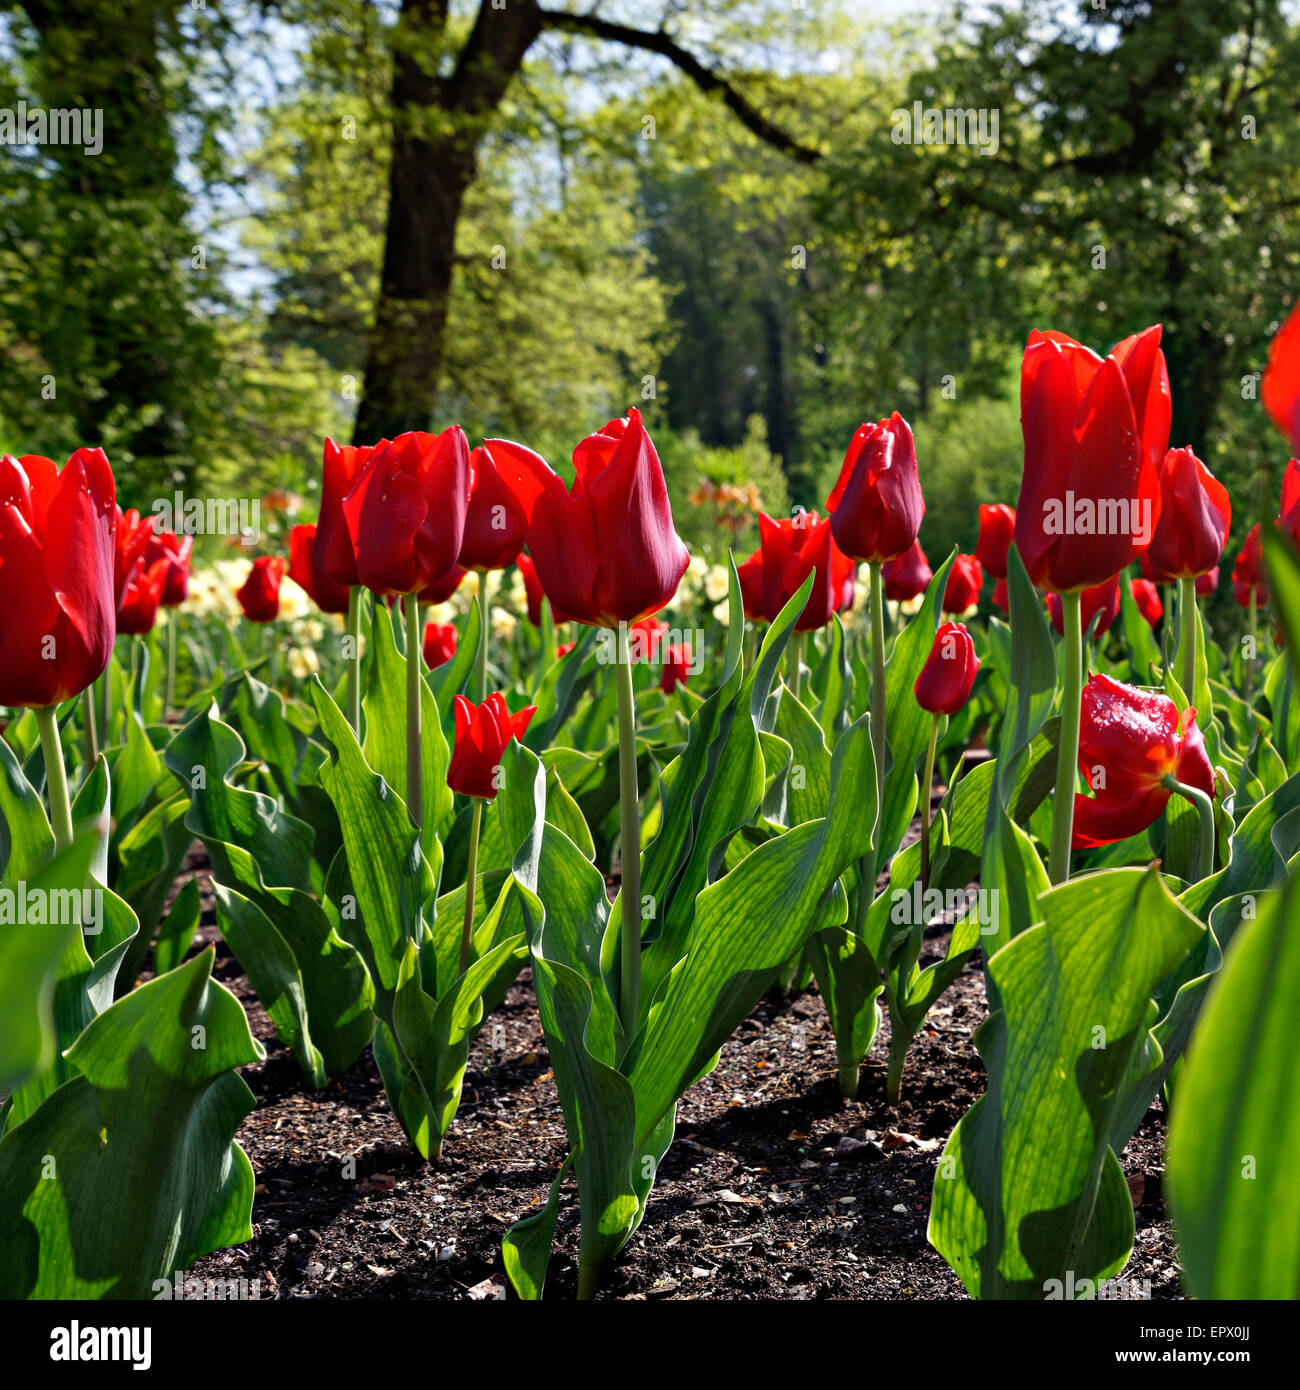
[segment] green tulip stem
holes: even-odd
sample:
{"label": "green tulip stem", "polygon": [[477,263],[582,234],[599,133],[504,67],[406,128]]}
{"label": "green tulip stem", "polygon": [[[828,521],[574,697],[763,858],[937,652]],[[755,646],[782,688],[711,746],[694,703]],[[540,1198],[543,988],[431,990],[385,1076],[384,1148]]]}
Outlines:
{"label": "green tulip stem", "polygon": [[1258,615],[1257,592],[1253,582],[1250,587],[1248,612],[1249,618],[1248,630],[1250,639],[1249,654],[1245,664],[1245,691],[1247,704],[1253,704],[1254,679],[1258,638]]}
{"label": "green tulip stem", "polygon": [[489,624],[487,600],[488,592],[488,571],[479,570],[477,590],[480,622],[480,637],[477,655],[476,701],[480,704],[487,699],[488,673]]}
{"label": "green tulip stem", "polygon": [[174,607],[167,610],[166,623],[166,672],[163,717],[165,722],[174,704],[176,684],[179,614],[179,610]]}
{"label": "green tulip stem", "polygon": [[617,632],[617,675],[619,730],[621,874],[622,915],[621,920],[619,1016],[623,1035],[621,1051],[629,1047],[636,1031],[639,1007],[642,937],[641,896],[639,849],[639,805],[633,671],[629,650],[627,623],[620,623]]}
{"label": "green tulip stem", "polygon": [[114,660],[111,649],[109,659],[102,677],[103,739],[104,744],[109,746],[112,742],[113,694],[112,683]]}
{"label": "green tulip stem", "polygon": [[1050,882],[1057,884],[1068,881],[1074,814],[1075,782],[1080,726],[1082,683],[1081,595],[1078,591],[1062,594],[1064,641],[1064,687],[1062,699],[1049,870]]}
{"label": "green tulip stem", "polygon": [[459,974],[464,975],[469,965],[470,948],[474,922],[477,867],[484,800],[474,796],[472,818],[467,860],[466,897],[459,965]]}
{"label": "green tulip stem", "polygon": [[63,850],[73,842],[73,831],[69,790],[61,745],[55,705],[34,708],[33,712],[37,722],[46,772],[46,783],[56,850]]}
{"label": "green tulip stem", "polygon": [[938,735],[941,715],[934,713],[931,728],[921,789],[921,851],[920,886],[923,894],[928,886],[930,866],[931,819],[931,794]]}
{"label": "green tulip stem", "polygon": [[787,684],[797,699],[801,700],[802,696],[804,673],[804,660],[807,634],[795,631],[791,636],[788,652]]}
{"label": "green tulip stem", "polygon": [[870,700],[871,736],[875,769],[876,797],[876,817],[872,850],[859,861],[859,884],[856,908],[855,929],[860,934],[864,927],[868,911],[873,898],[879,855],[881,830],[883,823],[885,778],[887,749],[885,655],[885,612],[881,563],[873,560],[870,564],[870,593],[872,676]]}
{"label": "green tulip stem", "polygon": [[361,629],[362,589],[360,585],[351,585],[349,589],[349,595],[345,634],[350,652],[347,669],[346,699],[348,720],[358,741],[361,737],[360,635]]}
{"label": "green tulip stem", "polygon": [[93,768],[98,756],[98,740],[95,691],[93,683],[83,691],[83,713],[87,762],[87,771]]}
{"label": "green tulip stem", "polygon": [[1199,828],[1192,882],[1197,883],[1209,877],[1214,870],[1215,842],[1215,828],[1213,804],[1210,797],[1201,789],[1182,783],[1171,773],[1162,778],[1162,785],[1193,803],[1199,814]]}
{"label": "green tulip stem", "polygon": [[406,785],[408,810],[416,829],[422,829],[421,689],[422,679],[421,664],[422,658],[419,605],[417,595],[412,593],[405,596],[407,682],[407,781]]}
{"label": "green tulip stem", "polygon": [[1178,606],[1182,632],[1182,680],[1183,690],[1189,704],[1194,703],[1194,693],[1196,672],[1197,636],[1195,578],[1183,577],[1178,580]]}

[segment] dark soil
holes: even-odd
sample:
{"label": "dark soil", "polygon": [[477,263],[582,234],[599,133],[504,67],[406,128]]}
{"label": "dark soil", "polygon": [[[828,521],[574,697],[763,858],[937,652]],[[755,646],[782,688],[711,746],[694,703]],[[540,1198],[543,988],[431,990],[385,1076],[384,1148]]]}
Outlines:
{"label": "dark soil", "polygon": [[[960,1282],[926,1240],[929,1198],[939,1151],[952,1128],[983,1090],[984,1075],[972,1037],[986,1013],[981,967],[973,962],[941,1000],[912,1046],[900,1106],[885,1104],[886,1019],[863,1069],[858,1101],[839,1098],[834,1039],[816,990],[787,998],[768,996],[722,1050],[719,1066],[681,1101],[676,1139],[664,1160],[646,1215],[601,1297],[620,1299],[965,1299]],[[217,934],[207,892],[201,940],[218,942],[217,977],[239,996],[268,1058],[242,1073],[259,1101],[238,1135],[257,1175],[253,1241],[199,1260],[191,1277],[259,1280],[261,1298],[505,1298],[499,1243],[509,1224],[540,1207],[566,1151],[564,1125],[527,970],[472,1047],[461,1106],[442,1159],[427,1165],[411,1151],[386,1105],[378,1072],[368,1054],[322,1092],[312,1092]],[[1136,1205],[1137,1240],[1126,1278],[1149,1281],[1152,1299],[1180,1298],[1176,1252],[1161,1202],[1164,1118],[1158,1101],[1122,1159]],[[577,1198],[569,1181],[546,1288],[547,1297],[572,1297],[576,1280]],[[923,964],[946,948],[946,930],[928,942]],[[188,872],[204,873],[197,854]]]}

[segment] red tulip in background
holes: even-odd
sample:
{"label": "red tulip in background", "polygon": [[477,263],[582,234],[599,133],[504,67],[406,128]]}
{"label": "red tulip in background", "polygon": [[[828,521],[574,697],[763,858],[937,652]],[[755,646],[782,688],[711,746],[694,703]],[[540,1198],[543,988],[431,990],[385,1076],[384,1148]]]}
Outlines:
{"label": "red tulip in background", "polygon": [[795,626],[795,632],[813,631],[826,625],[835,613],[852,605],[856,565],[838,549],[833,539],[831,519],[819,519],[816,512],[799,512],[794,518],[775,520],[766,514],[759,514],[760,547],[737,569],[746,616],[753,621],[771,622],[814,570],[816,577],[804,608]]}
{"label": "red tulip in background", "polygon": [[1032,332],[1022,361],[1021,412],[1026,453],[1013,537],[1032,580],[1040,588],[1065,592],[1083,590],[1115,577],[1146,546],[1159,519],[1160,493],[1155,470],[1167,451],[1171,404],[1167,372],[1159,345],[1162,328],[1158,325],[1120,343],[1105,360],[1064,334]]}
{"label": "red tulip in background", "polygon": [[114,562],[114,589],[116,602],[119,610],[125,598],[128,587],[143,562],[153,530],[152,519],[143,518],[137,510],[131,509],[124,512],[119,506],[116,511]]}
{"label": "red tulip in background", "polygon": [[999,579],[995,585],[992,597],[994,605],[1005,615],[1009,615],[1009,591],[1006,579]]}
{"label": "red tulip in background", "polygon": [[924,593],[933,577],[933,573],[918,538],[903,554],[883,564],[882,573],[885,597],[899,603],[909,602]]}
{"label": "red tulip in background", "polygon": [[556,645],[556,658],[559,659],[565,657],[575,648],[577,644],[576,639]]}
{"label": "red tulip in background", "polygon": [[1283,476],[1280,507],[1277,525],[1296,545],[1300,547],[1300,459],[1292,458],[1288,463]]}
{"label": "red tulip in background", "polygon": [[175,607],[185,602],[188,596],[188,586],[193,546],[193,537],[188,535],[182,537],[170,531],[154,529],[145,550],[144,562],[148,568],[160,560],[168,561],[162,592],[161,603],[162,607]]}
{"label": "red tulip in background", "polygon": [[343,502],[362,470],[376,451],[387,447],[387,439],[374,446],[355,446],[339,445],[327,438],[324,447],[322,492],[315,541],[317,570],[339,583],[354,587],[361,583],[357,572],[356,551],[343,511]]}
{"label": "red tulip in background", "polygon": [[423,640],[423,653],[426,664],[431,669],[436,669],[451,659],[456,654],[458,643],[458,632],[453,624],[437,624],[429,621],[425,628]]}
{"label": "red tulip in background", "polygon": [[664,693],[671,694],[679,684],[686,685],[689,677],[692,654],[690,644],[670,644],[666,650],[662,669],[660,687]]}
{"label": "red tulip in background", "polygon": [[537,707],[528,706],[511,716],[503,694],[494,692],[479,706],[460,696],[455,697],[455,741],[447,776],[448,785],[452,790],[467,795],[491,800],[497,795],[497,770],[506,747],[513,737],[521,739]]}
{"label": "red tulip in background", "polygon": [[1193,709],[1185,709],[1180,717],[1174,702],[1160,692],[1139,690],[1099,674],[1092,677],[1083,690],[1079,766],[1093,795],[1076,794],[1073,848],[1088,848],[1115,842],[1144,831],[1161,815],[1172,792],[1162,781],[1170,773],[1177,781],[1214,797],[1214,776]]}
{"label": "red tulip in background", "polygon": [[946,613],[962,614],[978,604],[983,578],[982,566],[974,554],[957,554],[949,572],[941,609]]}
{"label": "red tulip in background", "polygon": [[470,473],[468,444],[461,427],[453,425],[438,435],[411,431],[374,450],[343,499],[343,512],[356,557],[359,582],[379,594],[417,594],[444,578],[458,561],[469,497]]}
{"label": "red tulip in background", "polygon": [[963,624],[945,622],[938,628],[930,653],[914,686],[914,692],[918,705],[932,714],[953,714],[963,707],[969,697],[980,664],[967,628]]}
{"label": "red tulip in background", "polygon": [[349,606],[349,586],[335,581],[317,568],[315,540],[318,526],[308,524],[294,526],[290,534],[290,552],[288,574],[311,598],[323,613],[346,614]]}
{"label": "red tulip in background", "polygon": [[116,600],[116,630],[120,635],[144,636],[154,628],[171,561],[165,555],[150,562],[149,555],[155,535],[152,518],[143,518],[134,508],[123,513],[119,507],[115,536],[114,580]]}
{"label": "red tulip in background", "polygon": [[827,501],[835,543],[844,554],[859,562],[884,562],[902,555],[915,542],[925,510],[911,429],[897,411],[886,420],[860,425],[849,445],[838,480]]}
{"label": "red tulip in background", "polygon": [[1219,567],[1216,563],[1214,568],[1205,574],[1197,577],[1195,589],[1198,597],[1206,597],[1216,592],[1219,578]]}
{"label": "red tulip in background", "polygon": [[1140,614],[1154,630],[1157,626],[1163,614],[1163,607],[1156,584],[1145,578],[1134,578],[1129,581],[1130,593]]}
{"label": "red tulip in background", "polygon": [[35,455],[0,458],[0,705],[46,707],[64,701],[91,685],[105,670],[114,644],[116,613],[114,570],[116,517],[115,482],[103,450],[78,448],[61,470],[50,459]]}
{"label": "red tulip in background", "polygon": [[244,585],[237,591],[236,596],[245,615],[250,621],[261,623],[274,622],[279,615],[280,587],[288,564],[283,557],[262,556],[255,559]]}
{"label": "red tulip in background", "polygon": [[[1081,631],[1086,634],[1094,615],[1100,615],[1092,637],[1098,638],[1108,632],[1120,612],[1121,598],[1118,574],[1110,580],[1083,591],[1081,597]],[[1064,618],[1062,601],[1059,594],[1052,592],[1047,595],[1047,604],[1053,625],[1059,635],[1064,635]]]}
{"label": "red tulip in background", "polygon": [[526,522],[528,547],[539,581],[558,614],[591,626],[616,627],[658,611],[673,598],[689,562],[687,550],[676,534],[661,465],[639,411],[631,408],[626,419],[613,420],[574,449],[575,478],[571,492],[540,455],[520,445],[500,440],[485,441]]}
{"label": "red tulip in background", "polygon": [[1261,394],[1263,405],[1276,426],[1291,443],[1293,449],[1300,451],[1300,303],[1292,311],[1271,342],[1267,366],[1263,376]]}
{"label": "red tulip in background", "polygon": [[503,569],[516,560],[524,543],[525,531],[524,518],[512,494],[501,477],[489,447],[485,444],[473,450],[470,456],[471,486],[458,562],[463,569],[483,571]]}
{"label": "red tulip in background", "polygon": [[650,616],[628,626],[629,657],[633,661],[655,662],[661,659],[665,639],[670,629],[667,623]]}
{"label": "red tulip in background", "polygon": [[979,506],[979,536],[975,552],[984,570],[997,579],[1005,580],[1007,574],[1008,554],[1013,539],[1016,521],[1015,509],[1005,504],[987,504]]}
{"label": "red tulip in background", "polygon": [[1203,575],[1216,566],[1225,545],[1231,517],[1229,494],[1189,448],[1169,449],[1157,472],[1161,498],[1159,518],[1143,558],[1144,568],[1150,566],[1150,578],[1160,582]]}
{"label": "red tulip in background", "polygon": [[1266,579],[1260,529],[1260,524],[1256,523],[1250,530],[1234,565],[1232,576],[1234,596],[1238,604],[1244,608],[1249,607],[1253,591],[1257,608],[1268,604],[1270,597]]}
{"label": "red tulip in background", "polygon": [[516,558],[516,563],[523,578],[529,622],[535,627],[541,627],[541,603],[544,597],[543,589],[537,577],[535,567],[530,556],[522,551]]}

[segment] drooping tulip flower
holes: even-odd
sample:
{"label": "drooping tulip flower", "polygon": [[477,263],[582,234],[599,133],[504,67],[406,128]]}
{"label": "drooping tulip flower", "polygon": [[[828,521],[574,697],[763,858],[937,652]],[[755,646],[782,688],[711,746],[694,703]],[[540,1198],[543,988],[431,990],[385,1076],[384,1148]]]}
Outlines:
{"label": "drooping tulip flower", "polygon": [[1231,506],[1227,492],[1189,447],[1169,450],[1156,473],[1161,493],[1160,513],[1143,560],[1159,578],[1157,582],[1201,576],[1216,566],[1225,544],[1231,517]]}
{"label": "drooping tulip flower", "polygon": [[1232,579],[1234,594],[1237,603],[1244,608],[1250,607],[1253,593],[1256,606],[1263,607],[1269,603],[1270,595],[1267,582],[1259,523],[1256,523],[1248,533],[1233,568]]}
{"label": "drooping tulip flower", "polygon": [[902,555],[883,563],[882,570],[885,596],[892,601],[900,603],[910,602],[924,594],[933,577],[933,573],[918,538]]}
{"label": "drooping tulip flower", "polygon": [[997,579],[1005,579],[1007,574],[1008,552],[1013,539],[1016,521],[1015,509],[1005,504],[982,504],[979,508],[979,536],[975,552],[984,570]]}
{"label": "drooping tulip flower", "polygon": [[538,454],[513,442],[493,439],[486,442],[525,519],[528,547],[539,581],[558,614],[587,625],[613,628],[659,611],[674,597],[690,560],[687,550],[675,531],[662,468],[639,411],[633,408],[626,419],[611,420],[602,430],[581,442],[574,451],[575,480],[571,491]]}
{"label": "drooping tulip flower", "polygon": [[[1086,634],[1094,616],[1099,615],[1093,634],[1094,639],[1099,638],[1109,631],[1120,611],[1121,599],[1118,574],[1110,580],[1083,591],[1081,597],[1081,631]],[[1064,616],[1061,596],[1054,592],[1046,596],[1052,623],[1058,634],[1064,636]]]}
{"label": "drooping tulip flower", "polygon": [[1296,305],[1271,342],[1268,361],[1263,377],[1261,395],[1265,409],[1276,426],[1291,443],[1292,448],[1300,453],[1300,304]]}
{"label": "drooping tulip flower", "polygon": [[458,633],[454,624],[439,624],[430,621],[425,628],[423,642],[423,654],[426,665],[431,669],[436,669],[450,660],[456,654],[458,643]]}
{"label": "drooping tulip flower", "polygon": [[981,663],[975,654],[973,642],[965,625],[948,621],[938,628],[930,653],[914,686],[914,694],[918,704],[930,713],[952,715],[963,707],[968,699]]}
{"label": "drooping tulip flower", "polygon": [[835,613],[852,604],[855,564],[836,547],[829,519],[819,519],[817,512],[801,511],[791,518],[777,520],[760,513],[760,546],[738,570],[746,613],[752,620],[772,622],[812,572],[816,577],[805,606],[795,625],[795,632],[813,631],[826,625]]}
{"label": "drooping tulip flower", "polygon": [[926,508],[919,483],[912,429],[897,411],[886,420],[861,425],[850,441],[837,483],[826,501],[835,542],[844,554],[859,562],[882,563],[902,555],[915,541]]}
{"label": "drooping tulip flower", "polygon": [[180,536],[171,531],[154,529],[145,550],[144,561],[147,568],[160,560],[167,560],[167,569],[160,602],[162,607],[175,607],[185,602],[188,595],[188,586],[194,538],[190,535]]}
{"label": "drooping tulip flower", "polygon": [[1156,584],[1149,579],[1138,577],[1129,580],[1130,593],[1139,612],[1153,630],[1157,628],[1163,614],[1163,606]]}
{"label": "drooping tulip flower", "polygon": [[356,554],[357,573],[361,583],[378,594],[418,594],[446,576],[458,560],[469,496],[469,448],[463,431],[455,424],[438,435],[415,431],[403,434],[371,453],[343,500],[343,512]]}
{"label": "drooping tulip flower", "polygon": [[167,577],[169,561],[165,559],[155,560],[151,566],[144,558],[135,564],[126,582],[118,605],[117,620],[118,635],[144,636],[154,628]]}
{"label": "drooping tulip flower", "polygon": [[283,557],[260,556],[254,560],[245,583],[235,594],[246,617],[251,621],[261,624],[273,622],[278,618],[280,602],[280,587],[287,568],[287,563]]}
{"label": "drooping tulip flower", "polygon": [[1169,777],[1212,798],[1215,792],[1214,774],[1192,708],[1179,713],[1173,701],[1160,692],[1140,690],[1101,674],[1092,676],[1083,692],[1078,764],[1092,795],[1076,794],[1073,848],[1095,847],[1128,838],[1147,829],[1162,814],[1172,792],[1164,780]]}
{"label": "drooping tulip flower", "polygon": [[671,644],[667,647],[662,668],[660,687],[664,693],[671,694],[677,687],[688,683],[692,661],[692,652],[689,643]]}
{"label": "drooping tulip flower", "polygon": [[462,696],[455,696],[455,741],[447,776],[448,785],[455,792],[488,800],[496,798],[499,766],[506,747],[513,738],[521,739],[537,708],[530,705],[511,716],[502,693],[494,692],[481,705],[475,705]]}
{"label": "drooping tulip flower", "polygon": [[372,446],[339,445],[327,438],[324,447],[322,493],[314,545],[316,569],[336,582],[354,587],[361,583],[357,570],[356,548],[343,511],[343,502],[371,457],[377,451],[387,447],[389,440]]}
{"label": "drooping tulip flower", "polygon": [[316,562],[316,525],[302,524],[293,527],[290,536],[290,553],[288,574],[309,596],[323,613],[344,614],[348,612],[350,595],[349,586],[334,580],[318,569]]}
{"label": "drooping tulip flower", "polygon": [[983,572],[979,559],[973,554],[957,554],[949,572],[941,608],[946,613],[963,614],[978,604],[983,581]]}
{"label": "drooping tulip flower", "polygon": [[1196,593],[1198,597],[1208,597],[1217,591],[1219,576],[1219,566],[1217,565],[1205,574],[1197,577],[1196,584]]}
{"label": "drooping tulip flower", "polygon": [[115,537],[117,518],[115,482],[102,449],[78,448],[62,469],[46,457],[32,455],[0,458],[0,706],[40,708],[62,703],[90,685],[106,670],[116,630]]}
{"label": "drooping tulip flower", "polygon": [[1161,328],[1158,324],[1119,344],[1105,360],[1064,334],[1032,332],[1022,361],[1021,400],[1025,455],[1014,537],[1031,579],[1041,589],[1075,593],[1110,579],[1132,562],[1149,541],[1160,516],[1160,492],[1155,469],[1167,450],[1171,407],[1167,371],[1159,347]]}
{"label": "drooping tulip flower", "polygon": [[470,452],[471,486],[458,562],[463,569],[482,571],[504,569],[517,558],[524,543],[525,533],[524,518],[512,493],[501,477],[489,446],[485,444]]}

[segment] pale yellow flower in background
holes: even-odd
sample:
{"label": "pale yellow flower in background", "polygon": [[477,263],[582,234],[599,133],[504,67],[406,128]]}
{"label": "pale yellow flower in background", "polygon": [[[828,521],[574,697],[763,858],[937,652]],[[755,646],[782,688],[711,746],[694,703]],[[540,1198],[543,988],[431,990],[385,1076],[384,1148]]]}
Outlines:
{"label": "pale yellow flower in background", "polygon": [[491,608],[493,638],[503,641],[510,641],[515,635],[517,628],[517,620],[513,614],[498,605]]}
{"label": "pale yellow flower in background", "polygon": [[729,572],[723,565],[715,564],[708,568],[704,581],[704,587],[705,595],[709,602],[715,603],[727,597],[729,589]]}

